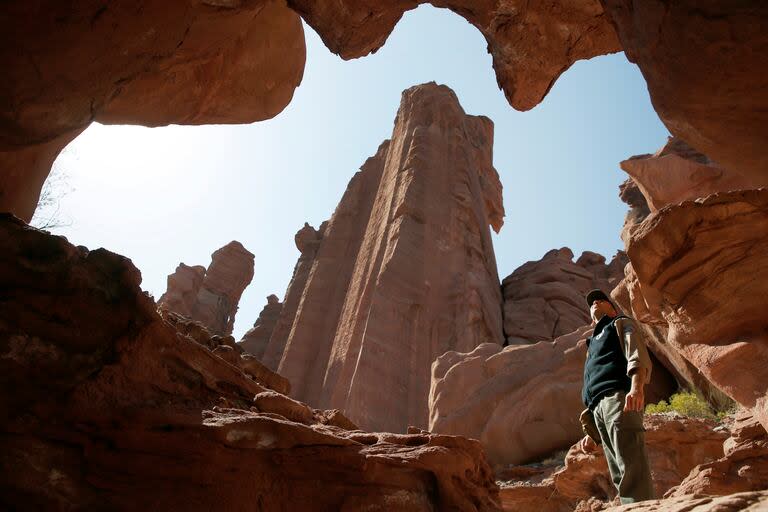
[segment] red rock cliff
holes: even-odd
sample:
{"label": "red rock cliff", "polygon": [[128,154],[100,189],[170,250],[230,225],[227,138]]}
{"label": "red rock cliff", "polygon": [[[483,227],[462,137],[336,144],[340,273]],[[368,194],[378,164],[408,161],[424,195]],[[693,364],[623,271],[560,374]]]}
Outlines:
{"label": "red rock cliff", "polygon": [[233,241],[213,253],[211,263],[207,270],[200,266],[190,267],[181,263],[174,273],[168,276],[168,289],[158,301],[159,306],[201,323],[214,334],[228,335],[232,332],[239,301],[243,291],[252,280],[254,271],[254,255],[248,251],[238,241]]}
{"label": "red rock cliff", "polygon": [[430,83],[405,90],[391,141],[385,142],[353,178],[331,220],[317,233],[301,257],[288,292],[280,331],[276,327],[265,357],[269,365],[279,357],[279,372],[292,382],[295,396],[314,405],[341,408],[355,421],[368,428],[403,431],[408,424],[426,427],[430,363],[448,349],[467,351],[484,342],[502,343],[501,298],[489,226],[500,229],[503,217],[501,186],[492,163],[493,124],[486,118],[465,115],[451,89]]}

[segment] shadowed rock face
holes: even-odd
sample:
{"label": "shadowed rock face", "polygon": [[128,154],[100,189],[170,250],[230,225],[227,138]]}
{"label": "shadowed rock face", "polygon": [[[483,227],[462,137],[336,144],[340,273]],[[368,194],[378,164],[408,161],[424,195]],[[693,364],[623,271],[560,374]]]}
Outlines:
{"label": "shadowed rock face", "polygon": [[463,17],[483,34],[487,41],[498,83],[512,106],[519,110],[529,110],[541,102],[559,76],[576,61],[621,50],[613,27],[598,0],[514,2],[503,0],[401,0],[383,2],[374,0],[319,0],[289,0],[289,5],[302,15],[306,22],[318,32],[329,49],[345,59],[360,57],[376,51],[383,45],[404,12],[424,3],[449,9]]}
{"label": "shadowed rock face", "polygon": [[201,266],[190,267],[181,262],[174,274],[168,275],[168,285],[166,293],[161,296],[158,303],[161,307],[201,323],[214,334],[229,335],[232,331],[239,301],[243,291],[252,280],[254,271],[254,255],[248,251],[238,241],[233,241],[213,253],[211,263],[207,270]]}
{"label": "shadowed rock face", "polygon": [[668,326],[668,343],[691,363],[710,381],[743,406],[751,408],[764,427],[768,427],[768,342],[765,311],[768,306],[768,265],[765,260],[768,249],[765,234],[768,230],[768,189],[721,193],[660,210],[652,214],[633,231],[627,247],[631,263],[627,270],[626,285],[632,310],[640,321]]}
{"label": "shadowed rock face", "polygon": [[305,232],[310,243],[297,244],[303,251],[287,294],[284,309],[264,358],[268,366],[279,360],[279,372],[292,382],[295,397],[313,405],[341,408],[357,423],[368,428],[403,431],[409,424],[426,427],[430,362],[449,349],[467,351],[484,342],[502,344],[501,299],[489,225],[498,230],[502,223],[501,185],[492,163],[493,124],[486,118],[465,115],[451,89],[430,83],[405,90],[391,141],[385,142],[351,181],[331,220],[318,231]]}
{"label": "shadowed rock face", "polygon": [[92,121],[153,126],[173,124],[248,123],[273,117],[288,104],[303,75],[305,56],[304,35],[299,17],[280,0],[215,1],[149,0],[140,3],[87,0],[75,3],[43,2],[5,4],[0,10],[0,56],[4,77],[0,86],[0,210],[11,211],[27,220],[32,216],[41,186],[58,152]]}
{"label": "shadowed rock face", "polygon": [[609,293],[623,275],[623,268],[628,261],[624,253],[620,252],[607,264],[604,256],[586,250],[575,263],[572,251],[566,247],[561,249],[549,251],[541,260],[528,262],[517,269],[502,281],[504,301],[504,330],[508,344],[533,343],[544,340],[551,340],[591,323],[585,300],[586,292],[597,287]]}
{"label": "shadowed rock face", "polygon": [[264,307],[260,313],[258,318],[251,329],[247,331],[239,343],[242,349],[253,355],[258,359],[262,359],[272,334],[282,311],[283,305],[275,295],[271,295],[267,297],[268,303]]}
{"label": "shadowed rock face", "polygon": [[466,439],[428,434],[401,435],[361,432],[337,411],[319,411],[262,386],[243,369],[227,361],[232,352],[206,349],[204,335],[172,319],[163,320],[150,297],[139,289],[140,274],[129,260],[102,249],[90,252],[6,216],[0,216],[0,280],[3,284],[0,312],[0,385],[15,392],[0,394],[0,508],[55,510],[215,510],[381,510],[498,511],[498,490],[478,442]]}
{"label": "shadowed rock face", "polygon": [[735,2],[728,0],[684,0],[672,2],[661,0],[600,0],[612,20],[622,46],[629,60],[638,65],[646,81],[654,108],[671,133],[679,137],[724,167],[750,177],[763,186],[768,184],[768,151],[766,127],[768,123],[768,75],[762,71],[768,67],[768,5],[764,2]]}

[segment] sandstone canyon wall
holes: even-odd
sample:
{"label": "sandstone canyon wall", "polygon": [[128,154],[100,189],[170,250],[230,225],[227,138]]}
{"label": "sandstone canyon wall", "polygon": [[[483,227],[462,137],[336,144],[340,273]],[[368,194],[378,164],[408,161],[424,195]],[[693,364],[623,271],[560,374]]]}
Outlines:
{"label": "sandstone canyon wall", "polygon": [[568,247],[550,251],[540,260],[528,262],[517,269],[503,280],[504,312],[504,330],[508,344],[533,343],[544,340],[552,340],[591,323],[585,300],[586,292],[597,287],[608,292],[613,289],[623,276],[623,269],[628,260],[624,252],[619,252],[608,265],[602,255],[586,251],[574,262],[573,253]]}
{"label": "sandstone canyon wall", "polygon": [[479,443],[468,439],[422,433],[403,435],[361,432],[338,411],[317,410],[291,399],[265,384],[276,375],[245,360],[199,327],[172,314],[160,316],[152,299],[140,289],[141,275],[128,259],[102,249],[91,251],[30,227],[6,214],[0,215],[0,356],[0,384],[5,391],[0,396],[0,507],[4,510],[226,510],[345,511],[370,510],[499,511],[498,490]]}
{"label": "sandstone canyon wall", "polygon": [[672,141],[655,155],[630,159],[622,165],[637,176],[638,188],[654,206],[649,215],[640,222],[628,222],[623,231],[630,264],[625,269],[626,277],[613,293],[617,300],[628,305],[638,319],[661,330],[664,334],[665,350],[684,374],[700,374],[716,388],[747,408],[754,409],[755,417],[768,427],[768,394],[766,369],[768,365],[768,322],[765,315],[767,265],[764,259],[768,193],[765,189],[748,189],[756,184],[728,169],[714,167],[706,157],[691,150],[681,141]]}
{"label": "sandstone canyon wall", "polygon": [[483,342],[502,344],[501,296],[489,226],[500,229],[503,217],[501,186],[492,163],[493,128],[490,119],[465,115],[454,93],[446,87],[427,83],[404,91],[391,140],[382,144],[351,181],[332,218],[317,231],[308,226],[297,234],[297,245],[302,252],[287,293],[283,310],[265,354],[264,361],[290,380],[296,397],[313,405],[340,408],[353,420],[364,427],[402,432],[410,424],[426,428],[431,361],[448,350],[470,350]]}
{"label": "sandstone canyon wall", "polygon": [[167,290],[157,302],[160,307],[199,322],[214,334],[229,336],[232,332],[239,301],[243,291],[252,280],[254,273],[254,255],[248,251],[236,240],[213,252],[211,262],[207,270],[201,266],[191,267],[181,263],[173,274],[169,275]]}

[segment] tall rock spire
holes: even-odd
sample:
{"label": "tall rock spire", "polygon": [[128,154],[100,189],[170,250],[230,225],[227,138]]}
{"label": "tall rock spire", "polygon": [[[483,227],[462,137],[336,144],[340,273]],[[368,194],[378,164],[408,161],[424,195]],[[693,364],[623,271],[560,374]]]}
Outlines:
{"label": "tall rock spire", "polygon": [[488,118],[465,115],[453,90],[431,83],[409,88],[403,94],[391,141],[385,141],[352,179],[332,218],[318,230],[311,257],[311,267],[307,269],[307,248],[302,253],[300,277],[295,275],[286,297],[280,324],[291,328],[276,329],[265,355],[265,362],[279,362],[277,370],[291,381],[295,396],[313,406],[339,408],[361,427],[402,432],[408,425],[427,426],[431,362],[448,350],[468,351],[485,342],[502,343],[502,299],[489,226],[498,231],[503,223],[501,184],[492,163],[493,124]]}

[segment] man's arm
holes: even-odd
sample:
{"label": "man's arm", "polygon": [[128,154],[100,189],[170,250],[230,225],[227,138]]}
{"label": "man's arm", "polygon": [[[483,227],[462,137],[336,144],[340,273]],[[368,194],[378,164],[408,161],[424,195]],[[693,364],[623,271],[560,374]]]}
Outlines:
{"label": "man's arm", "polygon": [[621,339],[627,361],[627,373],[631,378],[632,382],[630,392],[627,394],[624,411],[642,411],[645,405],[644,396],[644,387],[650,380],[652,364],[642,335],[632,319],[622,318],[616,322],[617,331]]}

